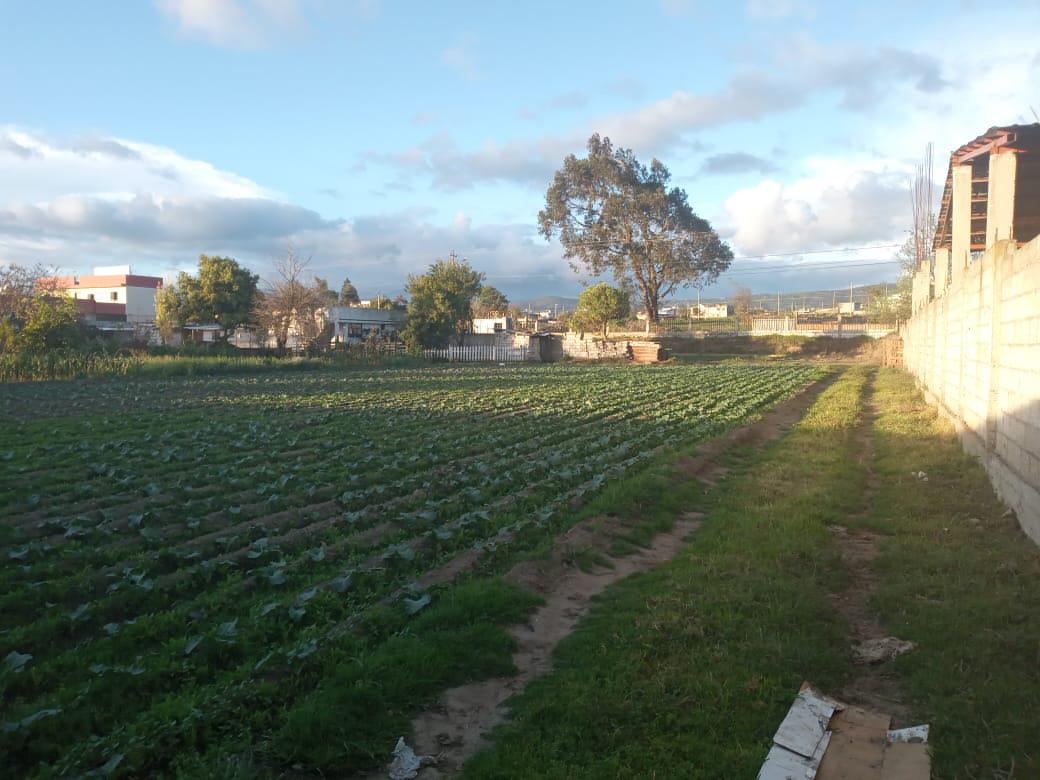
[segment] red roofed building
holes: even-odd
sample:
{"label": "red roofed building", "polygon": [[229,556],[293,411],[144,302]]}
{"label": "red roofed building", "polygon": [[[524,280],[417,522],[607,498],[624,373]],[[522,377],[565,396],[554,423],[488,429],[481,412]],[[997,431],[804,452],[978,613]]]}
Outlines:
{"label": "red roofed building", "polygon": [[[55,277],[41,280],[40,284],[54,290],[61,290],[81,303],[77,303],[81,313],[101,319],[109,318],[117,314],[123,314],[128,323],[151,323],[155,321],[157,291],[163,287],[163,280],[159,277],[145,276],[128,273]],[[90,302],[105,305],[99,309]]]}

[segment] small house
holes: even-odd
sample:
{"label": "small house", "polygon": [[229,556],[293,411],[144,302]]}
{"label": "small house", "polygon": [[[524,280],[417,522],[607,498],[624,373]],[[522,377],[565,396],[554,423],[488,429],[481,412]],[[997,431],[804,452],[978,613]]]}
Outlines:
{"label": "small house", "polygon": [[333,344],[360,343],[374,338],[379,340],[396,341],[406,322],[406,312],[401,309],[382,309],[357,306],[333,306],[326,311],[326,321],[332,328],[331,340]]}
{"label": "small house", "polygon": [[511,316],[499,316],[497,317],[486,317],[474,318],[472,322],[472,332],[476,334],[490,334],[508,332],[513,331],[513,321]]}

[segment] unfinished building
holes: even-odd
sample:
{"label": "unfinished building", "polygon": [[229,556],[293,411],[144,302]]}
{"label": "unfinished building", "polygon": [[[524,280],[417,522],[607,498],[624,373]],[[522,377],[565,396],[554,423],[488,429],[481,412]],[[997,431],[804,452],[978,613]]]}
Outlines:
{"label": "unfinished building", "polygon": [[931,401],[956,426],[967,450],[981,458],[1000,497],[1014,510],[1024,530],[1040,544],[1040,124],[997,127],[952,152],[934,240],[934,268],[924,261],[914,277],[913,317],[901,327],[904,362]]}
{"label": "unfinished building", "polygon": [[965,269],[998,241],[1009,240],[1020,246],[1040,235],[1040,124],[995,127],[952,152],[944,187],[933,245],[935,259],[933,268],[919,268],[914,283],[914,310],[937,296],[962,275]]}

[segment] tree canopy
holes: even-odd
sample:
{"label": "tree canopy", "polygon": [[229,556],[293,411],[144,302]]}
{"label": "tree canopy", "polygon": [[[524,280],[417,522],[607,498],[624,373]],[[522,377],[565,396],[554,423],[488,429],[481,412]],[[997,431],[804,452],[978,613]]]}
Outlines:
{"label": "tree canopy", "polygon": [[410,299],[408,305],[408,322],[404,335],[406,341],[413,346],[432,347],[443,347],[469,329],[472,321],[472,306],[483,285],[484,275],[474,270],[467,261],[452,259],[446,260],[436,260],[425,274],[409,276],[406,288]]}
{"label": "tree canopy", "polygon": [[179,323],[179,296],[175,285],[165,285],[156,292],[156,308],[155,323],[163,343],[168,343]]}
{"label": "tree canopy", "polygon": [[610,323],[626,319],[630,313],[630,299],[627,290],[612,287],[604,282],[588,287],[580,293],[577,308],[572,322],[583,329],[599,330],[605,339],[607,335],[607,328]]}
{"label": "tree canopy", "polygon": [[257,291],[254,300],[252,319],[264,335],[273,338],[279,352],[286,348],[290,336],[295,335],[300,343],[311,342],[320,334],[323,322],[319,311],[328,304],[327,295],[329,291],[326,283],[323,287],[316,278],[314,285],[307,285],[303,275],[310,260],[300,260],[290,248],[285,259],[275,264],[276,278],[263,290]]}
{"label": "tree canopy", "polygon": [[38,264],[30,267],[10,264],[0,267],[0,351],[39,352],[55,348],[67,348],[79,346],[84,340],[85,330],[80,323],[76,301],[60,290],[54,277],[55,269]]}
{"label": "tree canopy", "polygon": [[25,319],[15,341],[18,349],[33,352],[40,352],[51,349],[76,347],[83,342],[83,333],[79,323],[77,306],[75,300],[62,294],[52,295],[37,293],[31,300],[25,313]]}
{"label": "tree canopy", "polygon": [[345,278],[339,294],[339,303],[342,305],[359,305],[360,299],[357,289],[351,282],[349,278]]}
{"label": "tree canopy", "polygon": [[14,264],[0,266],[0,319],[23,320],[34,306],[39,293],[57,293],[53,278],[55,273],[55,269],[39,264],[30,267]]}
{"label": "tree canopy", "polygon": [[181,271],[176,284],[177,296],[177,318],[182,324],[195,323],[218,323],[223,329],[225,338],[232,329],[249,321],[259,277],[238,264],[236,260],[226,257],[203,255],[199,259],[198,277]]}
{"label": "tree canopy", "polygon": [[509,309],[509,301],[506,295],[492,285],[485,285],[481,289],[475,300],[474,307],[474,312],[476,316],[484,317],[499,314],[503,315],[507,313]]}
{"label": "tree canopy", "polygon": [[734,312],[737,316],[745,316],[751,313],[753,306],[753,297],[751,289],[745,285],[737,284],[734,289],[734,293],[730,301],[733,306]]}
{"label": "tree canopy", "polygon": [[339,301],[339,295],[334,291],[329,288],[327,279],[314,276],[314,289],[320,299],[322,306],[326,308],[338,305]]}
{"label": "tree canopy", "polygon": [[541,233],[547,240],[557,236],[572,267],[599,275],[610,272],[620,285],[630,284],[639,289],[648,324],[657,322],[660,302],[678,287],[692,284],[703,285],[712,282],[732,262],[732,252],[707,221],[693,213],[683,189],[669,188],[670,172],[657,158],[647,167],[638,161],[631,150],[613,147],[609,138],[595,134],[588,140],[586,159],[569,155],[548,189],[544,208],[538,216]]}

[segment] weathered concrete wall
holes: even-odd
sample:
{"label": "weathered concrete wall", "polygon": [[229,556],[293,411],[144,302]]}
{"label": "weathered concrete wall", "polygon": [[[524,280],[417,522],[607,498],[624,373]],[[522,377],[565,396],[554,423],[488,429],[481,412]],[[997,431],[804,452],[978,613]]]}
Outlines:
{"label": "weathered concrete wall", "polygon": [[570,358],[580,360],[619,359],[625,359],[627,352],[628,342],[621,340],[604,340],[600,335],[568,333],[562,337],[563,354]]}
{"label": "weathered concrete wall", "polygon": [[902,331],[905,366],[915,375],[928,397],[956,426],[967,450],[982,460],[1000,497],[1016,512],[1023,529],[1040,544],[1040,237],[1017,249],[1011,241],[999,241],[978,260],[959,271],[944,291],[936,284],[935,299],[919,307]]}

